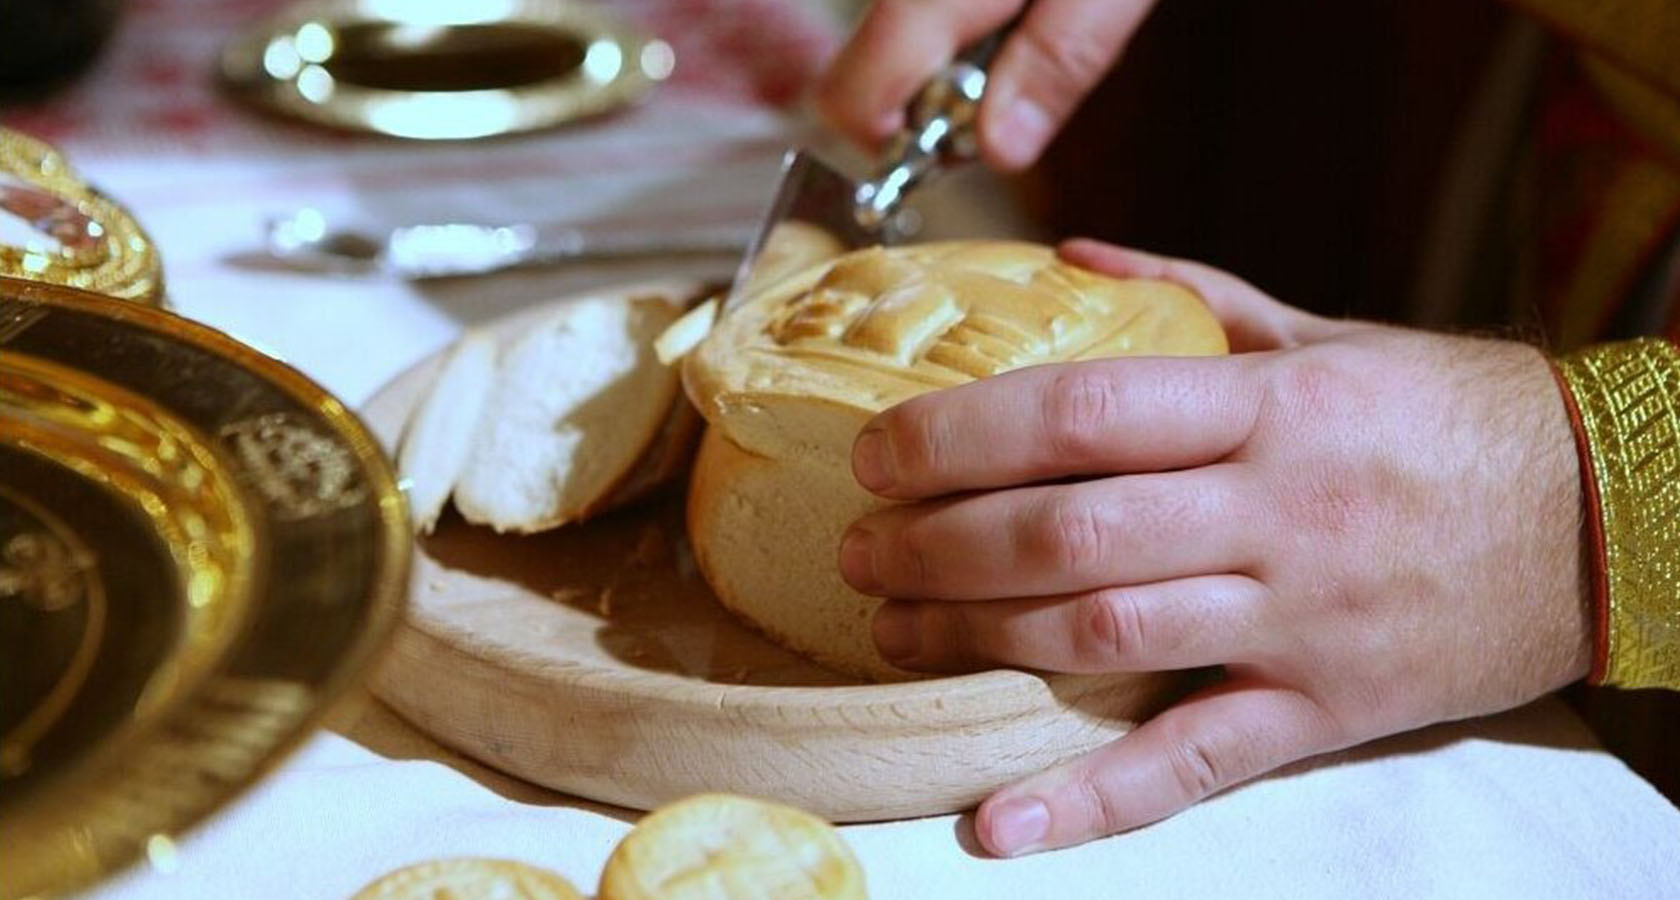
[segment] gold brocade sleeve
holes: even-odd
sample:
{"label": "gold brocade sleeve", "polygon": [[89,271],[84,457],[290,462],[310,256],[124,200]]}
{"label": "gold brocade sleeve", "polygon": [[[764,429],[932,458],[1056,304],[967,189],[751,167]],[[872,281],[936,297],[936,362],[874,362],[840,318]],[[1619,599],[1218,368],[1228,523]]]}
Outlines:
{"label": "gold brocade sleeve", "polygon": [[1559,376],[1566,388],[1581,447],[1589,529],[1596,538],[1593,579],[1598,611],[1596,650],[1590,682],[1626,688],[1662,687],[1680,691],[1680,352],[1667,340],[1645,339],[1587,348],[1558,360]]}

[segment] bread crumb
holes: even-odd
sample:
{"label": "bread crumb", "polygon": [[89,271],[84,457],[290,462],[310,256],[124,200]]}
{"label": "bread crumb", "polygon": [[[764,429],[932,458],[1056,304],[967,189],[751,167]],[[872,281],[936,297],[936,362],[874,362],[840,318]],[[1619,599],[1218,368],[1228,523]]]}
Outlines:
{"label": "bread crumb", "polygon": [[746,683],[751,674],[751,669],[743,667],[736,670],[731,676],[731,680],[737,683]]}
{"label": "bread crumb", "polygon": [[679,542],[676,548],[676,568],[679,575],[684,581],[691,581],[699,577],[699,572],[697,562],[694,557],[690,543],[685,539]]}
{"label": "bread crumb", "polygon": [[550,590],[549,595],[553,601],[570,604],[580,604],[590,598],[595,592],[593,588],[561,587]]}
{"label": "bread crumb", "polygon": [[600,591],[597,597],[596,608],[598,614],[604,618],[610,618],[612,614],[615,591],[613,586],[607,586]]}

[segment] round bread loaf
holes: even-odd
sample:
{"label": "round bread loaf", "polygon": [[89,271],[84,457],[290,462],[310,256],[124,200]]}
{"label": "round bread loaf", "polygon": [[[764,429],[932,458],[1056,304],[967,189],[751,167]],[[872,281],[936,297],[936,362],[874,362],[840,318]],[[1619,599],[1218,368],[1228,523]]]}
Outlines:
{"label": "round bread loaf", "polygon": [[696,464],[688,505],[689,530],[699,567],[723,604],[779,642],[843,672],[881,681],[915,677],[881,660],[870,637],[870,619],[878,601],[850,590],[837,574],[837,543],[850,522],[885,503],[859,488],[850,473],[850,444],[873,415],[918,394],[1037,364],[1131,355],[1209,355],[1227,352],[1220,325],[1194,293],[1171,282],[1109,278],[1062,263],[1047,246],[988,241],[939,243],[856,251],[763,286],[725,317],[684,361],[683,386],[710,426]]}

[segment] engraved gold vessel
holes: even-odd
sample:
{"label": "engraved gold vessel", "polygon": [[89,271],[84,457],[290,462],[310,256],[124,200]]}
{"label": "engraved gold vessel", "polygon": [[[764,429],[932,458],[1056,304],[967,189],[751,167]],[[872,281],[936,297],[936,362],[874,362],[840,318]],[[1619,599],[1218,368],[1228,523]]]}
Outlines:
{"label": "engraved gold vessel", "polygon": [[406,507],[381,448],[344,405],[292,369],[207,327],[141,305],[38,283],[0,277],[0,898],[72,891],[143,857],[167,866],[176,836],[250,785],[311,730],[328,706],[372,666],[399,616],[410,549]]}

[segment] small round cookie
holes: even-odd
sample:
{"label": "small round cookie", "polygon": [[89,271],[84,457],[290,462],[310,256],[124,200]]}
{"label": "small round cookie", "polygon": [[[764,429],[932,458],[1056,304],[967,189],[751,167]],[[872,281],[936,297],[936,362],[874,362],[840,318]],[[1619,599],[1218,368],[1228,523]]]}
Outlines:
{"label": "small round cookie", "polygon": [[583,896],[563,877],[553,872],[516,861],[479,858],[457,858],[423,862],[395,870],[362,888],[352,900],[519,900],[584,900]]}
{"label": "small round cookie", "polygon": [[701,794],[670,804],[647,815],[618,845],[603,870],[597,900],[859,900],[866,896],[863,873],[853,854],[830,824],[798,809],[734,795]]}

